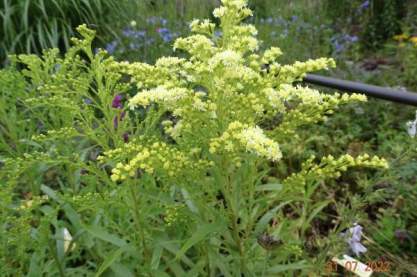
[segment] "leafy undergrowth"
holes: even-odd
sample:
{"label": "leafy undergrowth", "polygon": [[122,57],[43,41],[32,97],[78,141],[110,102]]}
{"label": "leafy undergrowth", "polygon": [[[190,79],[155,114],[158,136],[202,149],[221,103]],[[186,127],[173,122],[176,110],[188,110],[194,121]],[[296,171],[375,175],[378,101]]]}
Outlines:
{"label": "leafy undergrowth", "polygon": [[[252,14],[243,1],[226,0],[213,13],[220,23],[219,27],[207,20],[191,22],[192,36],[177,39],[174,46],[180,57],[160,57],[155,64],[117,62],[103,50],[92,51],[92,43],[95,33],[84,25],[79,27],[81,39],[73,39],[74,46],[61,56],[56,49],[45,51],[43,56],[21,55],[13,58],[13,66],[0,72],[0,154],[1,159],[0,222],[0,269],[3,276],[32,275],[181,276],[265,276],[322,275],[332,257],[348,253],[364,261],[384,257],[407,261],[391,268],[391,273],[414,272],[414,268],[405,264],[413,262],[415,205],[412,187],[416,144],[397,124],[390,133],[386,127],[396,123],[383,118],[376,118],[380,124],[369,126],[353,115],[346,120],[346,113],[360,112],[365,97],[355,94],[326,94],[310,88],[292,85],[307,72],[334,67],[334,60],[325,58],[286,65],[279,64],[281,49],[274,47],[260,52],[255,28],[241,21]],[[364,241],[347,244],[347,236],[356,222],[363,226]],[[409,151],[404,151],[404,142],[408,142]],[[388,161],[373,154],[386,157]]]}

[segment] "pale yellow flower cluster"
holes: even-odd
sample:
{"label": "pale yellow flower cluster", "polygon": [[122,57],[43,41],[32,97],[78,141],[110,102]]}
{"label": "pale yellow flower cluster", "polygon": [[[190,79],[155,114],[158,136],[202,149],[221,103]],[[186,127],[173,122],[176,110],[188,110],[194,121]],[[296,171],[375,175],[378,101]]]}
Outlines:
{"label": "pale yellow flower cluster", "polygon": [[224,5],[218,8],[214,9],[213,13],[214,17],[219,18],[223,20],[233,20],[232,23],[238,22],[243,19],[249,16],[252,16],[253,14],[251,10],[247,8],[247,2],[243,0],[222,0],[222,4]]}
{"label": "pale yellow flower cluster", "polygon": [[149,146],[136,145],[137,153],[128,163],[124,164],[119,162],[112,171],[111,179],[114,181],[124,180],[127,178],[136,176],[138,170],[141,170],[149,174],[153,174],[155,170],[160,169],[160,174],[166,173],[170,177],[174,176],[184,169],[189,168],[193,168],[192,162],[181,152],[163,142],[155,142]]}
{"label": "pale yellow flower cluster", "polygon": [[147,143],[143,136],[141,136],[137,138],[132,138],[130,142],[125,144],[121,147],[113,149],[106,151],[96,158],[99,163],[104,163],[109,160],[111,160],[120,156],[123,154],[124,155],[129,156],[141,150],[141,145]]}
{"label": "pale yellow flower cluster", "polygon": [[[127,157],[128,163],[117,164],[112,176],[113,180],[120,180],[136,174],[138,170],[150,173],[159,168],[165,172],[177,173],[171,169],[164,169],[163,165],[169,160],[178,164],[179,168],[191,166],[189,151],[192,147],[201,149],[201,156],[209,152],[219,155],[225,155],[238,165],[250,153],[255,158],[261,158],[272,161],[279,161],[282,157],[281,149],[288,140],[297,136],[297,128],[324,120],[340,105],[347,103],[367,100],[364,96],[356,94],[325,94],[313,89],[293,85],[294,81],[300,80],[307,72],[330,68],[336,66],[333,59],[324,58],[286,65],[282,65],[276,61],[283,54],[279,48],[273,47],[263,52],[258,52],[257,30],[254,26],[240,23],[244,18],[251,15],[245,0],[222,0],[223,5],[214,11],[214,16],[220,19],[220,37],[214,35],[215,25],[208,20],[193,20],[189,26],[195,34],[185,38],[178,38],[174,44],[174,49],[183,50],[190,54],[189,58],[162,57],[153,65],[141,63],[119,63],[120,71],[130,76],[132,81],[136,85],[138,93],[128,101],[131,108],[138,106],[146,107],[153,103],[157,103],[159,108],[169,114],[169,118],[161,118],[164,134],[175,140],[175,145],[151,149],[152,144],[142,143],[140,148],[134,147],[134,151],[126,148],[114,155]],[[268,131],[262,130],[261,126],[269,126]],[[157,158],[159,153],[165,160]]]}
{"label": "pale yellow flower cluster", "polygon": [[268,160],[277,161],[282,158],[282,154],[277,143],[271,139],[270,139],[265,135],[260,127],[257,126],[249,128],[243,129],[237,137],[240,141],[240,142],[246,146],[247,151],[255,153],[268,159]]}
{"label": "pale yellow flower cluster", "polygon": [[233,153],[239,151],[239,149],[243,147],[246,151],[267,159],[273,161],[281,160],[282,156],[278,143],[267,137],[259,126],[251,127],[236,121],[231,123],[230,122],[228,129],[218,138],[212,139],[210,146],[210,153],[216,153],[222,150]]}
{"label": "pale yellow flower cluster", "polygon": [[368,154],[361,155],[357,157],[352,157],[349,153],[336,159],[330,155],[323,158],[319,164],[313,163],[314,157],[312,157],[303,163],[301,171],[293,174],[284,180],[283,184],[290,187],[303,188],[309,180],[316,181],[324,180],[330,178],[337,178],[341,176],[341,173],[347,171],[351,167],[360,167],[383,168],[388,168],[388,164],[386,160],[375,156],[371,158]]}
{"label": "pale yellow flower cluster", "polygon": [[237,52],[230,50],[226,50],[216,54],[211,58],[209,59],[208,63],[208,67],[211,72],[219,66],[233,68],[231,69],[236,69],[238,66],[242,64],[243,60],[241,55]]}
{"label": "pale yellow flower cluster", "polygon": [[180,100],[186,97],[190,93],[187,89],[181,88],[176,88],[168,89],[162,86],[160,86],[153,89],[141,91],[129,100],[128,106],[132,109],[138,106],[142,106],[144,107],[149,106],[152,102],[155,103],[163,102],[168,105],[174,105]]}
{"label": "pale yellow flower cluster", "polygon": [[181,217],[183,209],[184,209],[185,205],[183,204],[177,204],[175,205],[171,205],[167,207],[165,212],[164,221],[166,222],[167,226],[170,226],[174,224],[175,223],[182,223],[187,219],[183,217]]}
{"label": "pale yellow flower cluster", "polygon": [[256,28],[252,25],[241,25],[239,26],[234,26],[230,28],[229,37],[229,41],[228,48],[242,53],[251,52],[258,50],[259,46],[258,40],[254,37],[257,33]]}
{"label": "pale yellow flower cluster", "polygon": [[51,139],[68,139],[75,136],[79,134],[75,128],[71,127],[66,127],[55,130],[48,130],[46,134],[42,134],[34,135],[31,138],[33,141],[40,142]]}
{"label": "pale yellow flower cluster", "polygon": [[17,209],[19,210],[30,209],[36,206],[38,206],[45,202],[49,200],[49,198],[47,195],[43,195],[41,196],[34,196],[30,199],[26,200],[22,200],[21,204]]}
{"label": "pale yellow flower cluster", "polygon": [[195,160],[190,159],[194,152],[187,153],[183,152],[168,144],[157,139],[145,139],[143,136],[119,148],[107,151],[98,157],[98,161],[102,163],[116,159],[121,156],[128,157],[126,163],[119,161],[112,170],[111,178],[114,182],[125,180],[130,177],[136,177],[144,173],[151,174],[158,172],[158,176],[170,178],[178,177],[188,170],[199,170],[203,168],[207,168],[213,164],[209,162],[201,159]]}
{"label": "pale yellow flower cluster", "polygon": [[210,22],[211,21],[207,19],[200,21],[202,20],[195,19],[190,23],[190,27],[192,32],[210,35],[214,34],[213,33],[215,28],[215,24]]}
{"label": "pale yellow flower cluster", "polygon": [[280,125],[271,132],[272,137],[273,137],[279,141],[285,140],[287,136],[295,136],[297,128],[301,126],[314,123],[325,120],[327,115],[332,114],[336,108],[346,103],[366,101],[366,96],[359,94],[343,94],[341,95],[337,93],[331,94],[319,93],[318,91],[308,88],[299,86],[295,87],[288,85],[281,85],[277,93],[270,91],[269,94],[271,100],[271,104],[279,103],[280,99],[294,103],[300,103],[289,113],[285,114]]}
{"label": "pale yellow flower cluster", "polygon": [[263,64],[269,64],[275,62],[277,58],[281,56],[283,54],[280,48],[276,47],[271,47],[271,48],[266,50],[263,55],[262,60],[261,60]]}
{"label": "pale yellow flower cluster", "polygon": [[273,81],[274,83],[281,84],[285,83],[289,84],[304,77],[306,73],[335,67],[336,65],[334,60],[330,58],[320,58],[315,60],[311,59],[304,62],[297,61],[291,65],[285,65],[281,66],[281,65],[275,63],[270,66],[270,76],[274,79],[270,81]]}
{"label": "pale yellow flower cluster", "polygon": [[205,36],[200,34],[196,34],[185,38],[179,38],[175,41],[174,46],[174,50],[179,49],[186,51],[192,55],[199,58],[203,59],[207,59],[207,58],[212,56],[215,52],[214,44],[212,40]]}

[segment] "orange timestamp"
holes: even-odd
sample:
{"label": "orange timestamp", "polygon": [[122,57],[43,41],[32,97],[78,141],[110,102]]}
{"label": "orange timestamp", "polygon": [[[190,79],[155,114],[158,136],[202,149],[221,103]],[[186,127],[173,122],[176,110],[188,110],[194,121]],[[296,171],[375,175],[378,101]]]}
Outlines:
{"label": "orange timestamp", "polygon": [[384,260],[380,259],[382,260],[372,260],[365,263],[360,263],[362,262],[347,260],[349,261],[343,261],[343,264],[339,265],[339,264],[333,261],[330,261],[326,263],[325,270],[327,273],[333,272],[337,272],[338,270],[338,266],[341,266],[346,270],[354,272],[358,271],[358,270],[366,272],[378,272],[382,273],[382,272],[386,273],[390,272],[391,268],[391,262]]}
{"label": "orange timestamp", "polygon": [[364,264],[366,264],[366,268],[365,271],[382,272],[386,272],[384,273],[390,272],[391,268],[391,262],[384,260],[375,260],[373,261],[369,261]]}

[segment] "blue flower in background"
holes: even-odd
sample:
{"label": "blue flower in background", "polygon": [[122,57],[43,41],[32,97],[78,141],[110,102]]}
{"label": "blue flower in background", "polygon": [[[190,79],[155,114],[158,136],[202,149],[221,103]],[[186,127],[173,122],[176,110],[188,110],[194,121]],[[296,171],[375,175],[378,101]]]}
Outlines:
{"label": "blue flower in background", "polygon": [[338,35],[334,35],[331,39],[331,43],[333,46],[334,50],[334,54],[340,54],[349,48],[349,46],[350,46],[359,41],[359,39],[356,35],[342,34],[344,35],[336,34]]}
{"label": "blue flower in background", "polygon": [[344,51],[345,47],[344,44],[341,43],[337,40],[336,39],[333,43],[333,44],[335,51],[336,54],[339,54]]}
{"label": "blue flower in background", "polygon": [[124,36],[130,38],[141,39],[145,38],[146,34],[146,31],[142,30],[137,31],[133,29],[130,27],[126,27],[126,28],[122,30],[123,37]]}
{"label": "blue flower in background", "polygon": [[342,38],[344,41],[350,43],[354,43],[358,41],[358,37],[355,35],[352,36],[348,34],[345,34]]}
{"label": "blue flower in background", "polygon": [[115,52],[118,45],[118,42],[114,40],[114,41],[111,42],[106,44],[105,49],[109,54],[113,54]]}
{"label": "blue flower in background", "polygon": [[164,42],[168,42],[172,41],[173,37],[173,36],[170,30],[166,28],[158,28],[157,31],[162,39],[163,39]]}

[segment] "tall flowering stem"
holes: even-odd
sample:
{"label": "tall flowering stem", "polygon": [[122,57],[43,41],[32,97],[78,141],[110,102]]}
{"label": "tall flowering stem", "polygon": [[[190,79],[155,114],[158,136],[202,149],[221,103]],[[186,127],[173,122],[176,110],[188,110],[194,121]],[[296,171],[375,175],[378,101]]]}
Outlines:
{"label": "tall flowering stem", "polygon": [[[222,0],[222,5],[212,13],[220,22],[219,27],[208,20],[194,20],[191,24],[193,35],[175,40],[174,50],[188,54],[187,58],[162,57],[153,65],[138,62],[132,63],[122,62],[117,65],[118,70],[128,75],[138,93],[127,102],[131,111],[148,110],[150,115],[159,114],[160,133],[134,138],[123,147],[107,151],[100,157],[100,161],[113,164],[111,179],[119,184],[134,178],[140,184],[146,180],[153,180],[161,190],[172,191],[179,189],[186,198],[181,200],[185,202],[195,220],[186,224],[191,237],[195,230],[206,235],[205,239],[214,253],[205,252],[207,261],[227,251],[227,261],[235,270],[232,275],[237,276],[265,271],[265,263],[255,259],[250,259],[251,255],[259,256],[263,248],[256,243],[259,234],[279,232],[278,224],[270,224],[265,218],[271,209],[275,211],[272,218],[277,217],[286,200],[311,194],[311,184],[338,177],[351,166],[384,167],[388,166],[384,159],[361,156],[354,158],[348,155],[336,159],[330,156],[322,159],[321,163],[316,164],[313,157],[304,163],[301,171],[288,176],[271,176],[275,168],[280,165],[288,154],[282,149],[291,149],[291,143],[301,128],[324,120],[341,105],[366,100],[364,96],[356,94],[325,94],[313,89],[292,85],[296,81],[301,80],[307,72],[335,67],[333,59],[323,58],[286,65],[279,64],[278,60],[282,53],[279,48],[273,47],[263,52],[259,51],[260,45],[255,26],[241,22],[252,14],[245,0]],[[272,177],[279,178],[280,184],[265,185],[265,180]],[[212,262],[207,262],[208,271],[223,271]],[[301,234],[306,229],[295,223],[293,234]],[[303,217],[310,211],[309,201],[304,200]],[[185,254],[190,244],[185,244],[183,251],[179,251],[178,258]],[[199,226],[206,226],[211,232],[204,233]],[[115,98],[112,105],[118,108],[119,100]],[[299,255],[299,248],[292,248],[295,256]],[[195,247],[193,255],[202,249]],[[272,254],[270,260],[280,259]],[[204,206],[199,204],[203,198]],[[170,226],[175,226],[171,219]]]}

